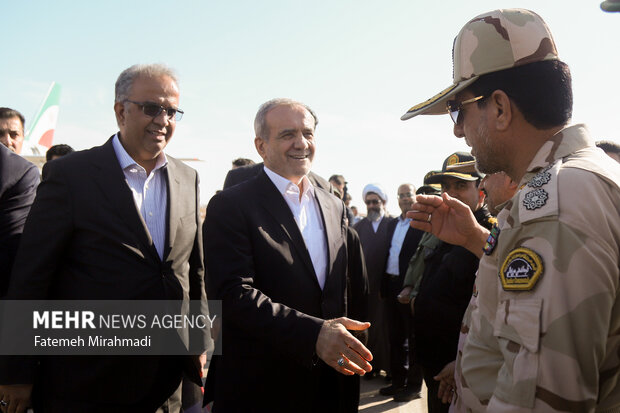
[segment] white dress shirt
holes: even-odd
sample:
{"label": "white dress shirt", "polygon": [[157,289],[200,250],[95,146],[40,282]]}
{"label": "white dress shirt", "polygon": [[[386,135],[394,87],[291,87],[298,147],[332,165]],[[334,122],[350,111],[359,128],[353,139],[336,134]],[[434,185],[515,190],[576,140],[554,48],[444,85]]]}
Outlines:
{"label": "white dress shirt", "polygon": [[305,175],[302,181],[303,191],[300,198],[300,190],[298,186],[291,181],[275,173],[265,166],[264,169],[267,175],[284,198],[290,209],[301,233],[308,251],[321,289],[324,287],[327,273],[328,257],[325,230],[315,195],[315,189]]}
{"label": "white dress shirt", "polygon": [[410,225],[411,219],[409,218],[403,218],[399,215],[394,233],[392,237],[388,260],[387,264],[386,273],[393,275],[399,275],[399,255],[405,238]]}
{"label": "white dress shirt", "polygon": [[150,235],[160,258],[162,260],[167,226],[166,220],[167,206],[167,185],[165,172],[163,168],[169,163],[163,151],[158,158],[155,167],[147,177],[145,169],[141,166],[130,156],[122,145],[117,134],[113,139],[113,146],[114,150],[134,199],[135,205],[145,222]]}

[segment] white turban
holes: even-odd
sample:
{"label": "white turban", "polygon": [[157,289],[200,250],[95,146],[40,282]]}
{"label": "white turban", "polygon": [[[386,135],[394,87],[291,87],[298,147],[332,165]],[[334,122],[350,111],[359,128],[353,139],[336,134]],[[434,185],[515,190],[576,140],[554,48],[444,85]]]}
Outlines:
{"label": "white turban", "polygon": [[367,193],[374,193],[378,195],[383,201],[385,203],[387,203],[387,196],[384,190],[377,184],[369,184],[364,187],[363,192],[363,198],[365,201]]}

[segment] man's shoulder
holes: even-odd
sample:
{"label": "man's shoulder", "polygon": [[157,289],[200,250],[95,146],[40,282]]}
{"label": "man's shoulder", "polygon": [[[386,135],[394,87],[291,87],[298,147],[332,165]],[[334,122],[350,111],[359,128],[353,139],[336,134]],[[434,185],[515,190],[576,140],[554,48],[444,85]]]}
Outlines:
{"label": "man's shoulder", "polygon": [[542,218],[562,220],[562,216],[567,217],[574,211],[579,211],[579,215],[595,218],[596,210],[593,205],[601,206],[620,197],[620,165],[595,147],[590,146],[581,149],[561,159],[555,161],[539,171],[526,183],[513,200],[511,207],[509,220],[515,225],[531,222]]}
{"label": "man's shoulder", "polygon": [[227,189],[239,184],[257,175],[261,172],[263,167],[263,163],[259,163],[257,164],[249,165],[229,170],[226,176],[223,188]]}
{"label": "man's shoulder", "polygon": [[192,177],[196,177],[198,173],[195,169],[186,164],[182,161],[168,155],[166,155],[169,164],[173,166],[178,174],[184,176]]}
{"label": "man's shoulder", "polygon": [[353,225],[353,228],[356,229],[357,232],[359,232],[359,229],[362,227],[369,225],[369,221],[367,217],[363,217],[363,218]]}
{"label": "man's shoulder", "polygon": [[33,177],[38,176],[38,168],[32,163],[20,156],[14,153],[7,148],[0,144],[1,148],[0,153],[0,188],[7,188],[12,186],[26,176],[30,178]]}
{"label": "man's shoulder", "polygon": [[227,187],[212,197],[210,202],[219,202],[234,203],[239,206],[247,204],[249,199],[254,199],[260,192],[260,188],[264,188],[265,182],[261,181],[258,175],[255,175],[234,185]]}

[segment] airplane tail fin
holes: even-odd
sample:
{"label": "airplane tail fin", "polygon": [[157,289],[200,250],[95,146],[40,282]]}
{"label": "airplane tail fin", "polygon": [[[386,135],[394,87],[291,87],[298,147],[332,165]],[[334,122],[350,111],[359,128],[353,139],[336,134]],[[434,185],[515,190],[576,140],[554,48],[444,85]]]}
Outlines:
{"label": "airplane tail fin", "polygon": [[52,82],[47,94],[35,116],[27,133],[25,139],[32,147],[40,146],[49,149],[52,145],[56,123],[58,118],[61,86],[55,82]]}

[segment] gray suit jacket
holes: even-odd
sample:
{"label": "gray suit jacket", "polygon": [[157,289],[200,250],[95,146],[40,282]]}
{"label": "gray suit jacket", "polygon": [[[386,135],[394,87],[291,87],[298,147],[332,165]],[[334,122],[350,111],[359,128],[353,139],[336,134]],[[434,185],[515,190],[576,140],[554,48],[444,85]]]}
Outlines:
{"label": "gray suit jacket", "polygon": [[[205,300],[202,241],[198,210],[199,198],[197,172],[170,156],[166,169],[168,189],[167,234],[162,261],[156,250],[124,177],[110,139],[106,144],[59,159],[49,164],[46,178],[41,184],[26,224],[7,298],[12,299],[93,300]],[[37,363],[23,363],[20,368],[3,369],[0,362],[0,383],[31,383],[36,374],[44,379],[46,393],[59,399],[76,397],[93,404],[110,402],[111,394],[118,405],[129,405],[143,399],[155,381],[179,379],[156,376],[161,357],[107,356],[51,357],[42,358],[38,373],[33,366]],[[199,370],[184,357],[179,360],[187,375],[199,384]]]}

